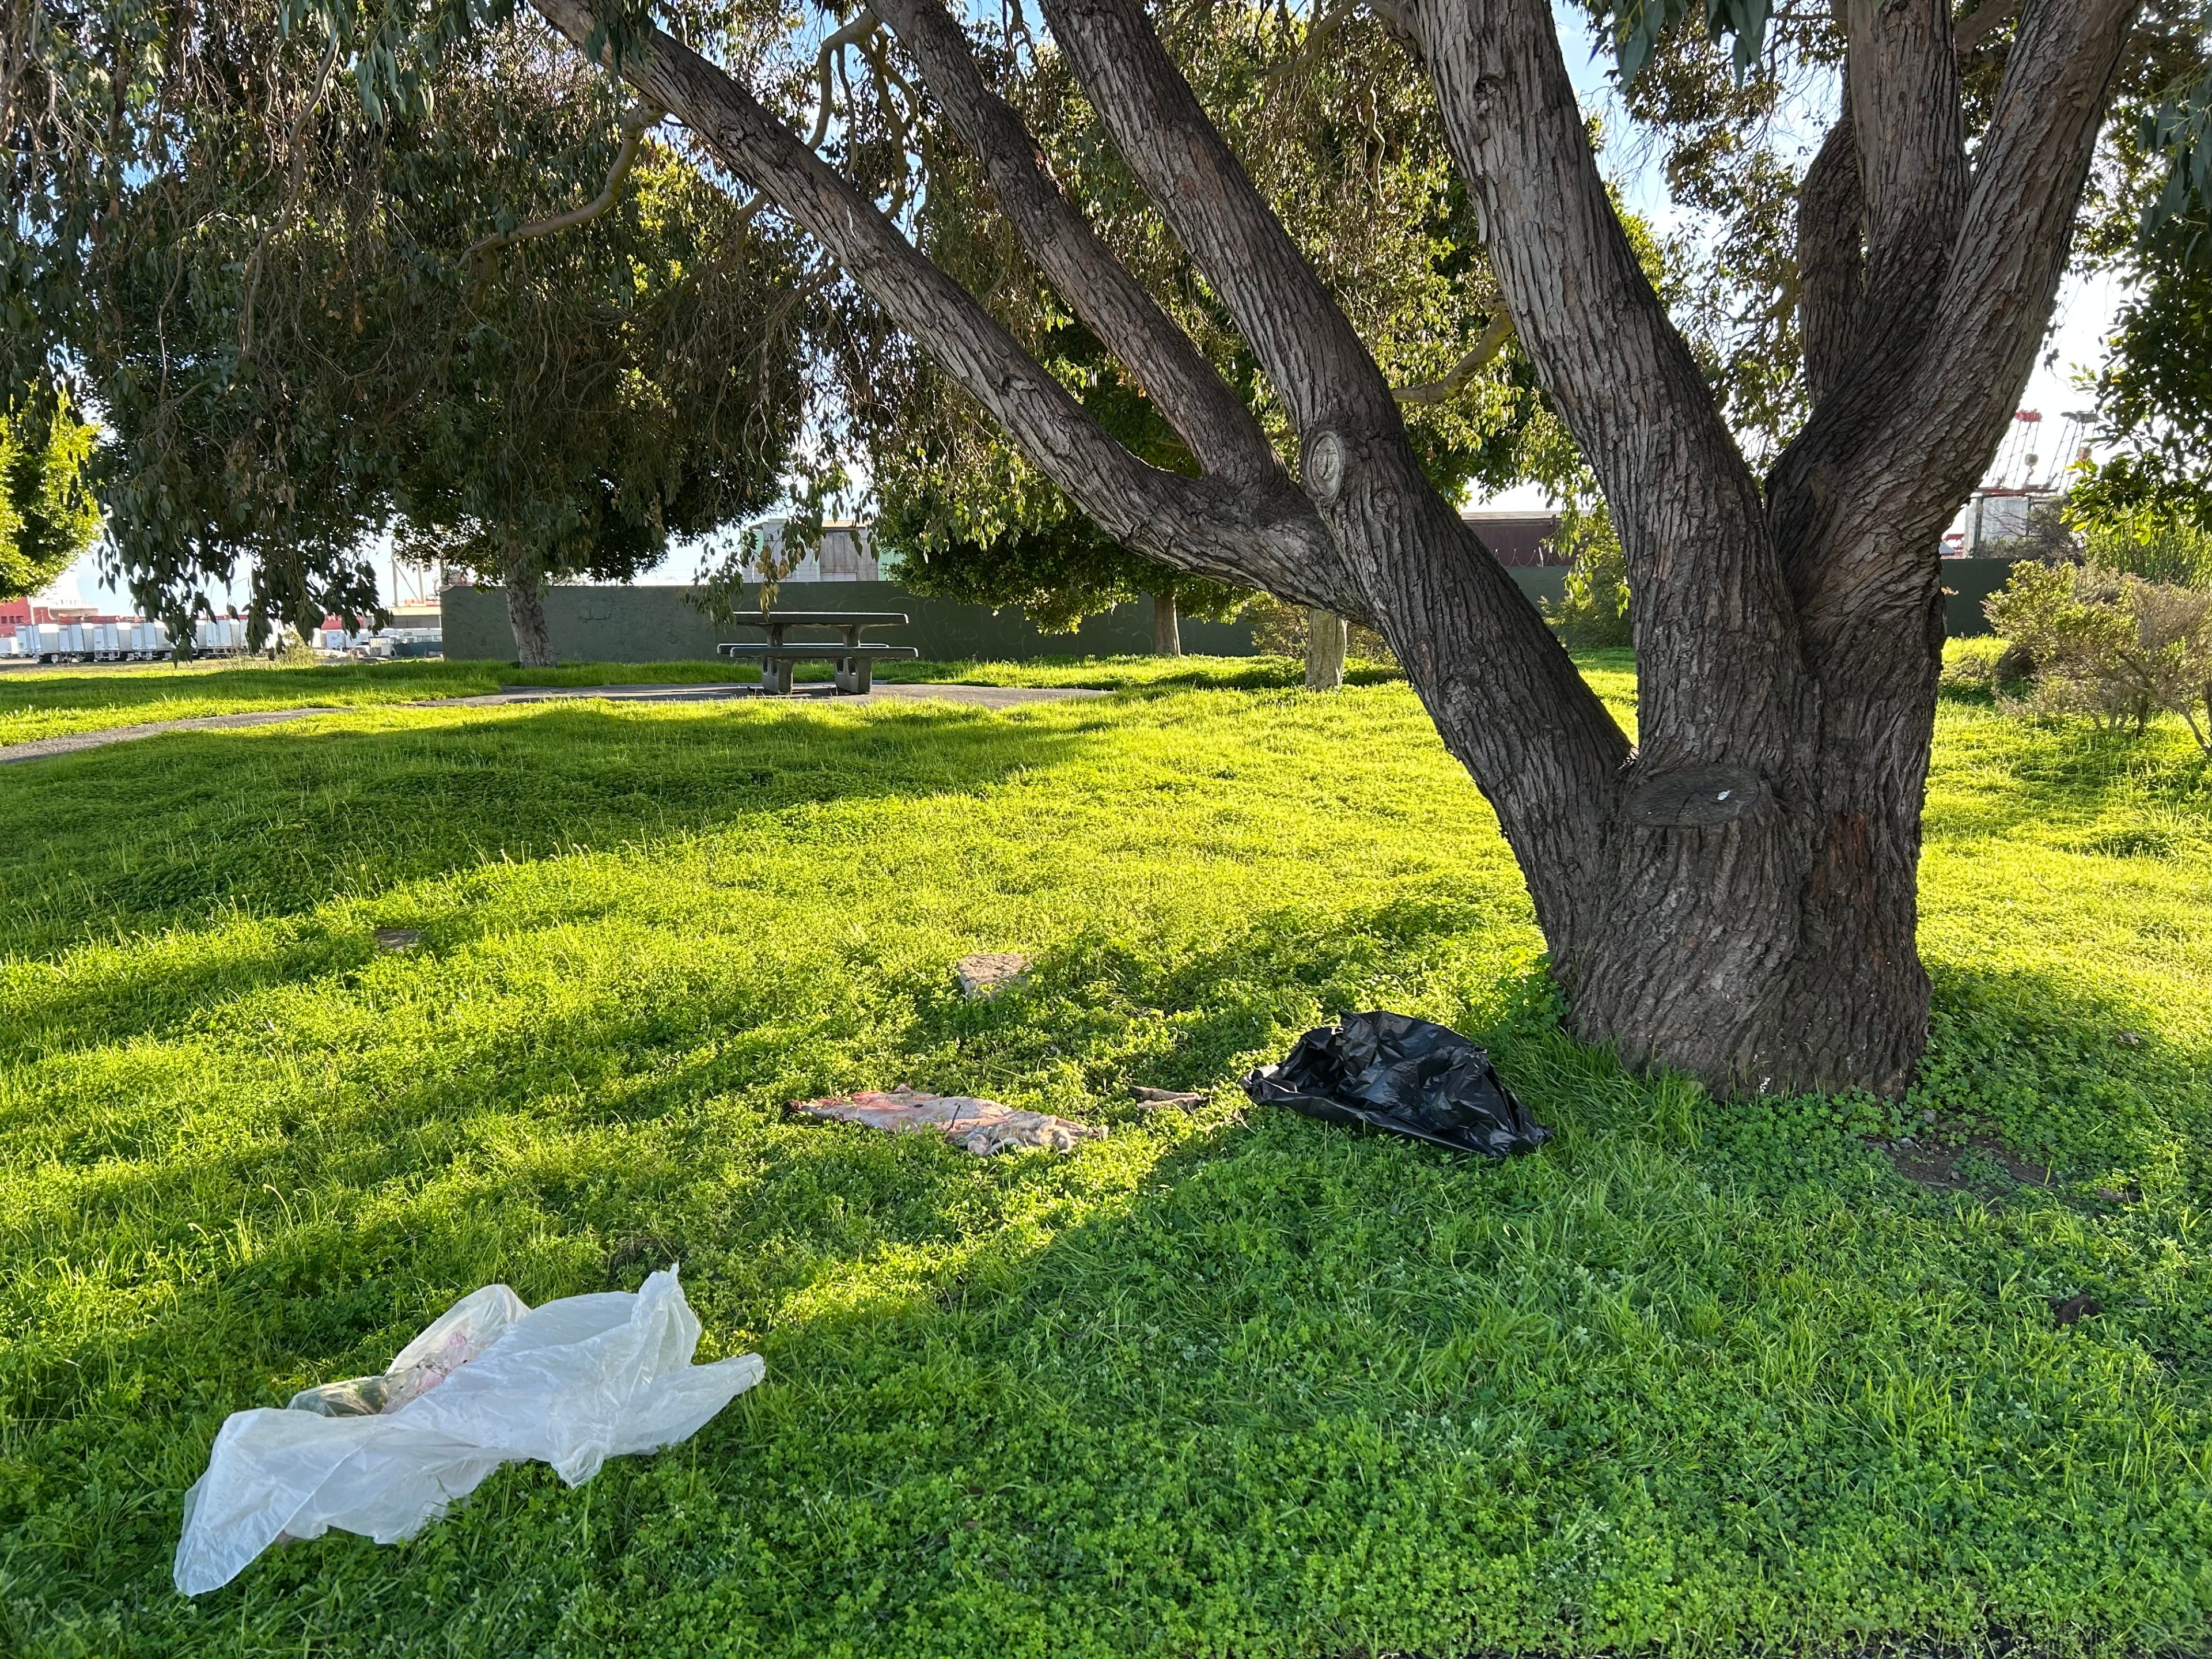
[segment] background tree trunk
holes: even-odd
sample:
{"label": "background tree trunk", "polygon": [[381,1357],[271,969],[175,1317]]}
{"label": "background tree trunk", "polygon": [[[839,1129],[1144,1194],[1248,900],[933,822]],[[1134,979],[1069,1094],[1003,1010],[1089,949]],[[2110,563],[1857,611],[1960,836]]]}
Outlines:
{"label": "background tree trunk", "polygon": [[1180,639],[1177,605],[1175,594],[1170,591],[1152,594],[1152,628],[1154,653],[1160,655],[1180,656],[1182,653]]}
{"label": "background tree trunk", "polygon": [[507,608],[520,665],[526,667],[554,667],[558,660],[551,643],[544,603],[544,580],[532,560],[519,558],[510,565],[506,581]]}
{"label": "background tree trunk", "polygon": [[1318,606],[1307,608],[1308,631],[1305,654],[1305,686],[1309,691],[1332,691],[1342,686],[1350,627],[1343,617]]}

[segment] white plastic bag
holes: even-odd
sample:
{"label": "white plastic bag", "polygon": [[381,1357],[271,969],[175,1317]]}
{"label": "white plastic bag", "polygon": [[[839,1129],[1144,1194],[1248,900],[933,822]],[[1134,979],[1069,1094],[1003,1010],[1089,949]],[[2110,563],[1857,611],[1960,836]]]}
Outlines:
{"label": "white plastic bag", "polygon": [[650,1451],[686,1439],[763,1374],[763,1361],[751,1353],[695,1367],[690,1363],[701,1331],[672,1268],[652,1274],[636,1294],[613,1292],[562,1298],[531,1311],[505,1286],[489,1286],[464,1299],[403,1350],[384,1380],[396,1382],[431,1360],[451,1368],[380,1414],[325,1416],[312,1409],[258,1409],[233,1413],[217,1434],[206,1473],[187,1494],[173,1576],[179,1591],[193,1595],[223,1585],[278,1538],[310,1539],[335,1526],[386,1543],[410,1535],[507,1461],[545,1461],[572,1486],[589,1479],[608,1456]]}

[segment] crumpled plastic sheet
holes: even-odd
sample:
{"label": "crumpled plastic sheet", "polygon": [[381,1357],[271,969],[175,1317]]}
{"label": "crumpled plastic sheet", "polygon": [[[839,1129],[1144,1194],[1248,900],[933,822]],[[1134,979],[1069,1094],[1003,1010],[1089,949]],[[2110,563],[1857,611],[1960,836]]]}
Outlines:
{"label": "crumpled plastic sheet", "polygon": [[1018,1109],[984,1098],[929,1094],[901,1085],[896,1089],[792,1103],[791,1109],[807,1115],[860,1124],[892,1133],[939,1131],[969,1152],[981,1156],[1028,1146],[1071,1151],[1080,1139],[1103,1137],[1105,1131],[1049,1115]]}
{"label": "crumpled plastic sheet", "polygon": [[702,1331],[672,1268],[653,1273],[637,1293],[611,1292],[562,1298],[531,1310],[506,1285],[491,1285],[466,1297],[403,1350],[382,1380],[392,1386],[381,1411],[333,1415],[295,1395],[295,1408],[234,1413],[217,1433],[206,1473],[187,1494],[173,1576],[186,1595],[224,1585],[279,1539],[311,1539],[334,1527],[387,1543],[412,1535],[507,1461],[541,1460],[573,1486],[591,1478],[608,1456],[649,1452],[688,1438],[764,1373],[761,1357],[748,1353],[697,1366],[690,1363]]}
{"label": "crumpled plastic sheet", "polygon": [[1346,1015],[1340,1026],[1310,1030],[1299,1039],[1284,1061],[1259,1068],[1244,1078],[1243,1087],[1255,1103],[1275,1103],[1325,1121],[1375,1127],[1454,1150],[1499,1158],[1534,1150],[1551,1137],[1500,1080],[1483,1048],[1449,1028],[1402,1014],[1378,1011]]}

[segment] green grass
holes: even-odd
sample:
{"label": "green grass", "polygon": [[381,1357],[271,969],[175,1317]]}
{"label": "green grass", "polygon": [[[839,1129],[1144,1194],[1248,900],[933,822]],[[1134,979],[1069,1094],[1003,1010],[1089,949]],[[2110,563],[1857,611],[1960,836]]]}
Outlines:
{"label": "green grass", "polygon": [[[1525,891],[1486,807],[1398,684],[1328,696],[1183,683],[998,714],[942,704],[370,708],[301,725],[179,736],[0,770],[0,1650],[27,1654],[1346,1655],[1389,1652],[2202,1651],[2212,1603],[2212,791],[2178,726],[2134,743],[2010,721],[1966,696],[1942,708],[1924,876],[1936,1039],[1922,1088],[1903,1106],[1821,1097],[1717,1107],[1680,1082],[1638,1080],[1559,1035]],[[544,1468],[510,1468],[409,1545],[337,1536],[271,1552],[225,1591],[186,1603],[167,1583],[181,1498],[225,1413],[375,1366],[459,1294],[501,1279],[531,1300],[636,1283],[672,1259],[707,1326],[706,1356],[757,1348],[769,1378],[685,1445],[567,1490]],[[1379,1005],[1480,1032],[1557,1140],[1500,1165],[1241,1106],[1232,1079],[1331,1013]],[[1108,1124],[1103,1144],[995,1159],[783,1116],[788,1098],[908,1079]],[[1972,1152],[1958,1192],[1915,1187],[1867,1139],[1913,1129],[1925,1139],[1990,1136],[2052,1172],[2044,1187]],[[992,1003],[961,1000],[951,964],[981,948],[1033,951],[1033,982]],[[1145,1115],[1130,1083],[1212,1090],[1206,1109]],[[2047,1301],[2081,1291],[2106,1311],[2058,1329]],[[1632,677],[1614,654],[1585,665],[1618,704]],[[416,952],[380,953],[373,927],[421,928]]]}
{"label": "green grass", "polygon": [[[533,671],[495,662],[404,659],[384,663],[288,667],[260,662],[219,662],[185,667],[42,668],[0,671],[0,745],[119,726],[259,710],[317,706],[362,708],[491,693],[513,685],[586,687],[620,684],[758,683],[759,669],[721,661],[587,664]],[[1288,658],[1059,658],[1022,663],[940,662],[885,664],[875,671],[885,683],[961,683],[1000,685],[1081,685],[1112,689],[1212,685],[1261,689],[1300,684],[1304,666]],[[1395,671],[1355,664],[1351,678],[1364,684],[1395,678]],[[799,665],[795,678],[805,682],[827,682],[828,664]]]}

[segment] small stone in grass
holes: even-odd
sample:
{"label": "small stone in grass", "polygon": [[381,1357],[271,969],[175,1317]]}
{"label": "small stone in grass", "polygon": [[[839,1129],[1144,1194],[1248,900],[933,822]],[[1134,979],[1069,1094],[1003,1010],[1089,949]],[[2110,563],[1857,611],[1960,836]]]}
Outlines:
{"label": "small stone in grass", "polygon": [[420,930],[398,927],[380,927],[374,930],[374,938],[380,949],[393,951],[403,951],[413,949],[421,940]]}
{"label": "small stone in grass", "polygon": [[971,1000],[993,998],[1009,985],[1020,981],[1030,964],[1030,957],[1020,953],[979,953],[962,958],[956,965],[956,974],[963,994]]}
{"label": "small stone in grass", "polygon": [[2070,1326],[2083,1318],[2096,1316],[2103,1311],[2101,1305],[2095,1298],[2085,1293],[2077,1294],[2063,1299],[2051,1299],[2051,1305],[2056,1323],[2061,1327]]}

